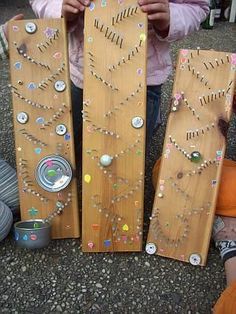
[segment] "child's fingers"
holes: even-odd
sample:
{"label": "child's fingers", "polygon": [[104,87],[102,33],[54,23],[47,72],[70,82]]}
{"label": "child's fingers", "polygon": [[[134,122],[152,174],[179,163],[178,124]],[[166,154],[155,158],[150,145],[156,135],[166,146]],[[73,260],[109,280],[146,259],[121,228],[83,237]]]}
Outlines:
{"label": "child's fingers", "polygon": [[21,20],[25,17],[24,16],[23,14],[19,14],[11,18],[11,20]]}

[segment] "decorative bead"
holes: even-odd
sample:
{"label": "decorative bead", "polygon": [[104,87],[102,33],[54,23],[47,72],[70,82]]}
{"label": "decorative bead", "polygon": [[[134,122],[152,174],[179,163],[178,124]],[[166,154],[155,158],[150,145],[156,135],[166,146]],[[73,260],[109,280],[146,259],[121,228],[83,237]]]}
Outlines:
{"label": "decorative bead", "polygon": [[112,161],[113,158],[110,156],[106,154],[105,154],[101,156],[100,161],[101,165],[106,167],[107,166],[111,165]]}
{"label": "decorative bead", "polygon": [[197,163],[201,161],[202,157],[200,153],[200,152],[195,151],[191,153],[191,161],[195,163]]}

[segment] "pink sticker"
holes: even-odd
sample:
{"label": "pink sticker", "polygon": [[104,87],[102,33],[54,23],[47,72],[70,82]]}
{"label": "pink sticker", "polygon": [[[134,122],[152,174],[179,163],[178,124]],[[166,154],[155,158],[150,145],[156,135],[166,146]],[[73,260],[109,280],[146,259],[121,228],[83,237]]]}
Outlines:
{"label": "pink sticker", "polygon": [[189,51],[187,49],[183,49],[182,48],[181,53],[183,56],[187,56]]}
{"label": "pink sticker", "polygon": [[52,160],[48,160],[45,162],[48,167],[52,167],[53,165],[53,161]]}
{"label": "pink sticker", "polygon": [[159,180],[160,185],[163,185],[165,182],[165,180]]}
{"label": "pink sticker", "polygon": [[181,57],[180,62],[183,64],[187,63],[188,59],[186,58],[182,58]]}
{"label": "pink sticker", "polygon": [[219,161],[222,160],[222,156],[218,156],[215,158]]}
{"label": "pink sticker", "polygon": [[231,64],[236,65],[236,54],[232,54],[231,57]]}
{"label": "pink sticker", "polygon": [[88,242],[88,246],[91,250],[94,246],[94,243],[92,242]]}
{"label": "pink sticker", "polygon": [[30,238],[32,241],[36,241],[37,240],[37,236],[35,234],[31,234],[30,237]]}
{"label": "pink sticker", "polygon": [[184,260],[185,258],[185,256],[184,255],[180,255],[181,260]]}
{"label": "pink sticker", "polygon": [[53,58],[57,59],[61,59],[62,57],[62,53],[61,52],[57,52],[53,54]]}
{"label": "pink sticker", "polygon": [[127,236],[122,236],[122,240],[125,241],[127,241]]}
{"label": "pink sticker", "polygon": [[160,252],[164,252],[164,249],[160,248],[159,249]]}
{"label": "pink sticker", "polygon": [[171,148],[172,147],[172,143],[167,143],[166,147],[167,145],[167,148]]}
{"label": "pink sticker", "polygon": [[88,126],[87,129],[87,130],[89,133],[93,133],[94,132],[94,128],[92,126]]}
{"label": "pink sticker", "polygon": [[180,93],[176,93],[174,96],[174,97],[176,100],[180,100],[182,97]]}
{"label": "pink sticker", "polygon": [[19,27],[15,25],[12,26],[14,27],[12,27],[14,32],[15,32],[19,31]]}
{"label": "pink sticker", "polygon": [[163,191],[164,191],[164,187],[165,189],[164,185],[160,185],[160,190]]}

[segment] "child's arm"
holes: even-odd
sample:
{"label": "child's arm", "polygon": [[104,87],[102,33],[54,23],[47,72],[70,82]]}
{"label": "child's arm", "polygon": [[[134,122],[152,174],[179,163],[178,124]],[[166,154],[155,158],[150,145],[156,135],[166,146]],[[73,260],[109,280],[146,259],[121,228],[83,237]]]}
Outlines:
{"label": "child's arm", "polygon": [[209,11],[209,7],[208,0],[177,0],[173,1],[165,0],[137,0],[143,12],[147,12],[149,20],[153,25],[158,35],[169,42],[181,39],[190,33],[199,29],[201,23],[206,17]]}
{"label": "child's arm", "polygon": [[79,13],[84,11],[85,7],[90,5],[91,1],[89,0],[35,0],[29,0],[30,4],[33,10],[37,17],[42,18],[56,18],[65,17],[67,21],[72,21],[77,18]]}

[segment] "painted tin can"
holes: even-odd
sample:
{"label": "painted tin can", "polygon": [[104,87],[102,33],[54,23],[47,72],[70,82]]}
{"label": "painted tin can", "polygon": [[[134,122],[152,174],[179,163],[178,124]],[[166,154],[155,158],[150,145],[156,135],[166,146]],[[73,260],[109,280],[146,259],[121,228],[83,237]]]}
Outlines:
{"label": "painted tin can", "polygon": [[51,239],[51,224],[41,219],[36,219],[34,220],[29,220],[17,222],[14,225],[15,239],[18,246],[22,248],[35,249],[43,248],[47,246],[48,246],[49,243]]}

